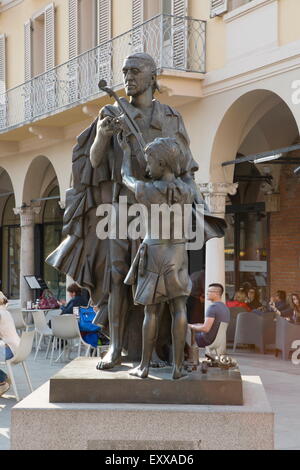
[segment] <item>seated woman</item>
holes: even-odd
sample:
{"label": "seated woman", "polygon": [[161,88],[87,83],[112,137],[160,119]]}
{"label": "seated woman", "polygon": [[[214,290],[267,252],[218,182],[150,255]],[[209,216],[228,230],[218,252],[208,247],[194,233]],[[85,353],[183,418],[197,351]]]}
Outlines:
{"label": "seated woman", "polygon": [[232,301],[227,301],[226,303],[227,307],[231,308],[232,307],[241,307],[245,309],[245,311],[249,311],[252,309],[247,305],[246,300],[246,295],[244,291],[245,290],[240,289],[235,293],[234,300]]}
{"label": "seated woman", "polygon": [[291,312],[289,318],[291,322],[296,324],[300,324],[300,297],[298,294],[294,293],[293,292],[290,296],[290,302]]}
{"label": "seated woman", "polygon": [[81,294],[81,289],[76,283],[72,283],[67,289],[69,293],[71,298],[67,304],[65,305],[64,306],[65,302],[58,302],[62,311],[61,315],[62,314],[72,314],[73,312],[73,308],[76,307],[85,306],[85,300]]}
{"label": "seated woman", "polygon": [[[8,360],[12,358],[16,352],[20,342],[20,339],[18,335],[16,330],[14,321],[11,315],[7,309],[7,305],[8,301],[5,295],[0,291],[0,357],[0,361]],[[0,369],[0,396],[4,394],[9,388],[9,384],[7,375]]]}
{"label": "seated woman", "polygon": [[259,298],[259,293],[257,289],[253,287],[251,287],[248,292],[248,296],[247,303],[248,307],[252,310],[256,309],[261,307],[262,305]]}

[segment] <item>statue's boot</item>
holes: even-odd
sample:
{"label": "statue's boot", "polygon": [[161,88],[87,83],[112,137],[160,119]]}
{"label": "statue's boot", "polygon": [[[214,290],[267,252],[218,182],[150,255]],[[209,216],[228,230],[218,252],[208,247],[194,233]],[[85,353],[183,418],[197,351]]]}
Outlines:
{"label": "statue's boot", "polygon": [[99,370],[111,369],[115,366],[121,364],[121,357],[123,339],[126,313],[128,308],[127,291],[127,286],[116,284],[112,286],[112,290],[109,297],[108,308],[109,315],[110,335],[111,346],[105,356],[98,364],[96,368]]}
{"label": "statue's boot", "polygon": [[115,351],[111,348],[110,348],[105,355],[99,362],[96,367],[99,370],[110,369],[117,365],[121,365],[121,353]]}

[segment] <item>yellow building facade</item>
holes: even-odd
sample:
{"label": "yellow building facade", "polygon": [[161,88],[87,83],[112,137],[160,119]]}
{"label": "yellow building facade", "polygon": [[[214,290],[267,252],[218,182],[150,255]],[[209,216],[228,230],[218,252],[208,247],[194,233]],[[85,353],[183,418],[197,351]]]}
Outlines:
{"label": "yellow building facade", "polygon": [[[229,229],[225,239],[212,240],[206,244],[206,281],[226,283],[229,294],[245,281],[255,282],[265,296],[273,283],[269,241],[273,215],[279,212],[280,179],[284,165],[257,166],[255,176],[250,168],[238,175],[238,166],[221,166],[224,162],[234,160],[237,155],[249,155],[293,145],[299,142],[300,103],[298,90],[300,86],[300,32],[297,20],[300,15],[300,2],[296,0],[59,0],[52,2],[41,0],[5,0],[0,3],[0,162],[1,288],[12,298],[20,298],[23,306],[32,295],[23,276],[33,274],[44,278],[51,289],[60,297],[64,297],[65,278],[44,264],[44,257],[60,242],[65,193],[71,183],[71,157],[76,138],[96,117],[101,107],[111,100],[97,88],[99,79],[104,78],[120,95],[124,94],[121,69],[124,58],[131,52],[147,51],[157,62],[160,90],[156,98],[177,108],[183,116],[191,141],[191,150],[200,167],[196,180],[213,213],[224,217],[226,210]],[[291,289],[300,280],[299,268],[295,269]],[[252,211],[246,205],[254,205]]]}

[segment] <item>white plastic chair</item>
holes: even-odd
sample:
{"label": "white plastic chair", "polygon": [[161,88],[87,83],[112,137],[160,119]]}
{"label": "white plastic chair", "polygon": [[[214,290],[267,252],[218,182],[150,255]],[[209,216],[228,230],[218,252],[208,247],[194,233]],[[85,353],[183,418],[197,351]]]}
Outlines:
{"label": "white plastic chair", "polygon": [[[92,348],[92,346],[84,341],[81,336],[76,316],[72,314],[65,314],[57,317],[53,317],[52,322],[52,333],[54,338],[58,339],[62,339],[64,343],[64,353],[66,348],[66,341],[70,342],[73,340],[78,339],[78,357],[80,356],[81,348],[81,344],[87,348],[85,356],[88,356]],[[52,365],[55,341],[53,341],[50,362]],[[59,354],[56,362],[59,360],[63,353],[61,353],[61,343],[59,340]],[[71,350],[69,342],[68,344],[69,354]],[[93,348],[95,353],[97,349]]]}
{"label": "white plastic chair", "polygon": [[224,322],[221,322],[218,330],[217,335],[213,343],[206,347],[207,354],[214,351],[216,355],[219,355],[226,354],[226,334],[228,326],[228,323]]}
{"label": "white plastic chair", "polygon": [[30,326],[25,323],[24,318],[21,309],[10,309],[9,311],[14,321],[16,330],[21,332],[24,331],[28,331],[29,327]]}
{"label": "white plastic chair", "polygon": [[52,330],[51,330],[47,324],[45,316],[44,311],[41,311],[37,310],[33,312],[33,317],[35,329],[35,333],[40,335],[38,343],[36,347],[36,350],[34,358],[35,361],[39,350],[44,336],[47,336],[49,339],[47,348],[46,353],[46,358],[48,357],[48,353],[50,348],[51,340],[53,336]]}
{"label": "white plastic chair", "polygon": [[30,391],[33,392],[33,388],[30,379],[27,367],[25,361],[30,354],[32,350],[33,341],[34,337],[34,331],[26,331],[28,332],[23,332],[20,339],[20,343],[16,352],[13,358],[5,361],[7,368],[8,375],[12,384],[16,399],[18,401],[20,400],[19,395],[15,381],[13,373],[12,366],[16,365],[20,363],[22,364],[25,374]]}

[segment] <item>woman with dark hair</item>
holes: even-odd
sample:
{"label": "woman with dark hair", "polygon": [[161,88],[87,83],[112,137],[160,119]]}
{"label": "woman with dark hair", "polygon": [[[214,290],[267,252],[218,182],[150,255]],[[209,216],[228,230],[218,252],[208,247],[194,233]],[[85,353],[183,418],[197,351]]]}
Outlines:
{"label": "woman with dark hair", "polygon": [[61,315],[62,314],[72,314],[73,312],[73,308],[76,307],[85,306],[85,301],[82,295],[81,294],[81,289],[76,283],[72,283],[67,289],[69,293],[71,298],[69,302],[65,305],[63,304],[66,302],[58,302],[62,311]]}
{"label": "woman with dark hair", "polygon": [[300,297],[298,294],[294,293],[293,292],[290,296],[290,305],[292,310],[291,314],[290,319],[293,323],[300,323]]}
{"label": "woman with dark hair", "polygon": [[248,299],[247,304],[250,309],[253,310],[261,307],[262,305],[259,298],[259,293],[257,289],[253,287],[251,287],[248,292]]}

